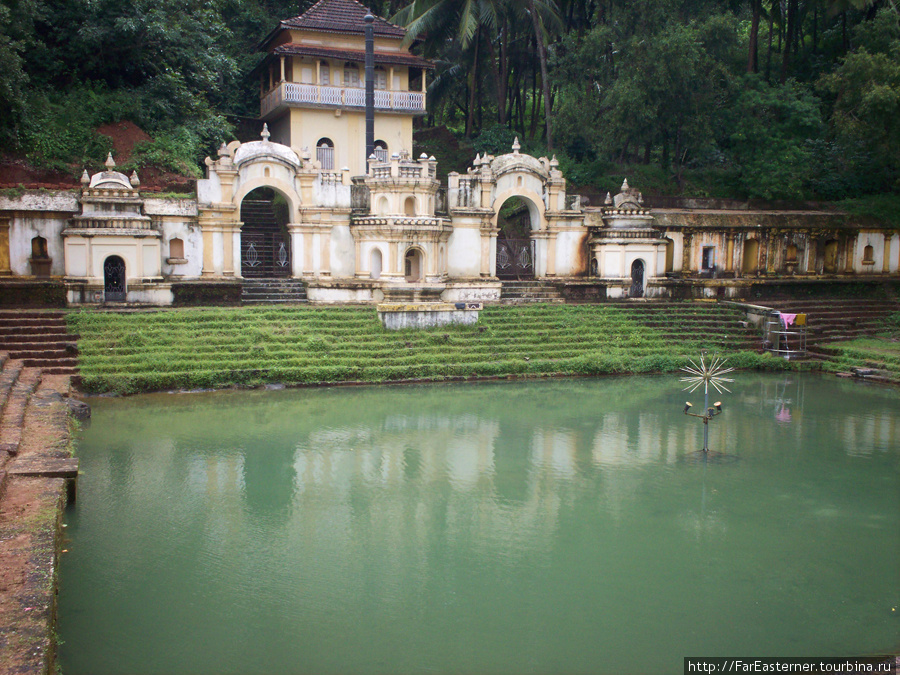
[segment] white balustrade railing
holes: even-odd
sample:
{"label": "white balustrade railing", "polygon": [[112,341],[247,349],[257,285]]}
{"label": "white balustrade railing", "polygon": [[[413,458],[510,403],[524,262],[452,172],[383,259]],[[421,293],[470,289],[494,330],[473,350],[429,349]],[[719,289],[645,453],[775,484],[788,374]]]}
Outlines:
{"label": "white balustrade railing", "polygon": [[[365,108],[365,89],[361,87],[339,87],[285,82],[280,84],[261,98],[261,115],[265,116],[284,104],[317,104],[359,108]],[[421,92],[375,90],[375,109],[382,110],[417,112],[425,112],[425,94]]]}

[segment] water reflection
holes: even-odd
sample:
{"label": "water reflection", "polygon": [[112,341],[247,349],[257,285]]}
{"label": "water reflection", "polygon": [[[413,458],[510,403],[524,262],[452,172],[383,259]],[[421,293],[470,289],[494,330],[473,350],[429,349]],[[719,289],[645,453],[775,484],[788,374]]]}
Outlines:
{"label": "water reflection", "polygon": [[[456,672],[633,672],[629,658],[653,643],[659,656],[651,672],[666,672],[684,653],[822,653],[848,643],[855,651],[885,649],[897,628],[881,610],[884,599],[900,593],[892,560],[900,553],[897,392],[806,376],[770,377],[742,374],[710,434],[710,447],[739,460],[721,465],[682,461],[701,447],[703,430],[682,415],[683,395],[674,378],[640,378],[481,385],[227,393],[186,397],[158,396],[95,402],[94,421],[83,442],[79,506],[71,515],[72,552],[65,560],[62,620],[67,672],[122,672],[152,661],[157,671],[253,672],[253,663],[267,663],[271,672],[422,672],[438,666]],[[859,553],[877,544],[881,555],[862,568],[855,564]],[[147,645],[173,644],[165,668]],[[203,640],[216,646],[215,655],[193,656],[192,646]],[[147,619],[122,625],[122,613]]]}

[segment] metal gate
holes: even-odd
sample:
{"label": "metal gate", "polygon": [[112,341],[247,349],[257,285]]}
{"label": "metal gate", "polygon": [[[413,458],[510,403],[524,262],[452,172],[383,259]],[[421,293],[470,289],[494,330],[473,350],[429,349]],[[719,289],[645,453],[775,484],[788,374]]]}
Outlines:
{"label": "metal gate", "polygon": [[516,239],[498,238],[497,243],[496,270],[497,277],[503,279],[534,278],[535,241],[531,239]]}
{"label": "metal gate", "polygon": [[118,256],[109,256],[104,263],[104,302],[124,302],[126,299],[126,270],[124,260]]}
{"label": "metal gate", "polygon": [[642,260],[635,260],[632,264],[631,271],[632,281],[629,294],[629,297],[636,298],[642,298],[644,294],[644,264]]}
{"label": "metal gate", "polygon": [[255,233],[241,233],[241,274],[245,277],[291,276],[291,262],[290,247],[281,233]]}

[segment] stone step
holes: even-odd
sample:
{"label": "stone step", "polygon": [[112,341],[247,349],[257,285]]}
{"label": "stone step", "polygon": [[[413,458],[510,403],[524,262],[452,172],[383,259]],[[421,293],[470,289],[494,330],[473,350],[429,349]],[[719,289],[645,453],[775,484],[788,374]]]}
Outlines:
{"label": "stone step", "polygon": [[18,339],[0,339],[0,349],[12,352],[18,350],[54,350],[77,349],[75,340],[38,340],[30,339],[35,336],[22,336]]}
{"label": "stone step", "polygon": [[68,336],[64,328],[54,326],[50,327],[42,326],[0,326],[0,340],[7,336],[30,335],[39,335]]}
{"label": "stone step", "polygon": [[34,333],[25,333],[18,332],[7,335],[0,334],[0,350],[4,349],[4,345],[11,344],[19,344],[24,342],[33,343],[51,343],[58,342],[75,343],[80,337],[79,335],[62,332],[55,332],[46,334]]}
{"label": "stone step", "polygon": [[0,416],[6,405],[11,391],[17,381],[24,366],[23,360],[7,358],[4,362],[2,370],[0,373]]}
{"label": "stone step", "polygon": [[32,368],[42,368],[44,369],[56,367],[60,367],[77,368],[77,358],[54,357],[52,358],[28,358],[24,359],[25,366]]}
{"label": "stone step", "polygon": [[64,328],[66,325],[66,321],[64,317],[27,317],[11,315],[0,315],[0,326],[5,327],[28,326],[60,327]]}

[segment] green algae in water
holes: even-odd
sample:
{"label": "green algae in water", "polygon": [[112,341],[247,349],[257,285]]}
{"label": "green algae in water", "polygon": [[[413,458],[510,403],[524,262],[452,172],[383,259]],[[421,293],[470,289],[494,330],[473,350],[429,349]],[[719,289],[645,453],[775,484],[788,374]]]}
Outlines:
{"label": "green algae in water", "polygon": [[675,377],[169,395],[93,400],[93,420],[80,443],[79,503],[69,514],[70,545],[62,564],[60,606],[61,661],[66,675],[116,673],[681,673],[683,656],[830,656],[891,651],[900,646],[900,513],[899,392],[815,376],[738,374],[733,395],[723,395],[724,412],[710,424],[710,447],[735,459],[731,462],[697,462],[703,425],[682,414],[684,396]]}

